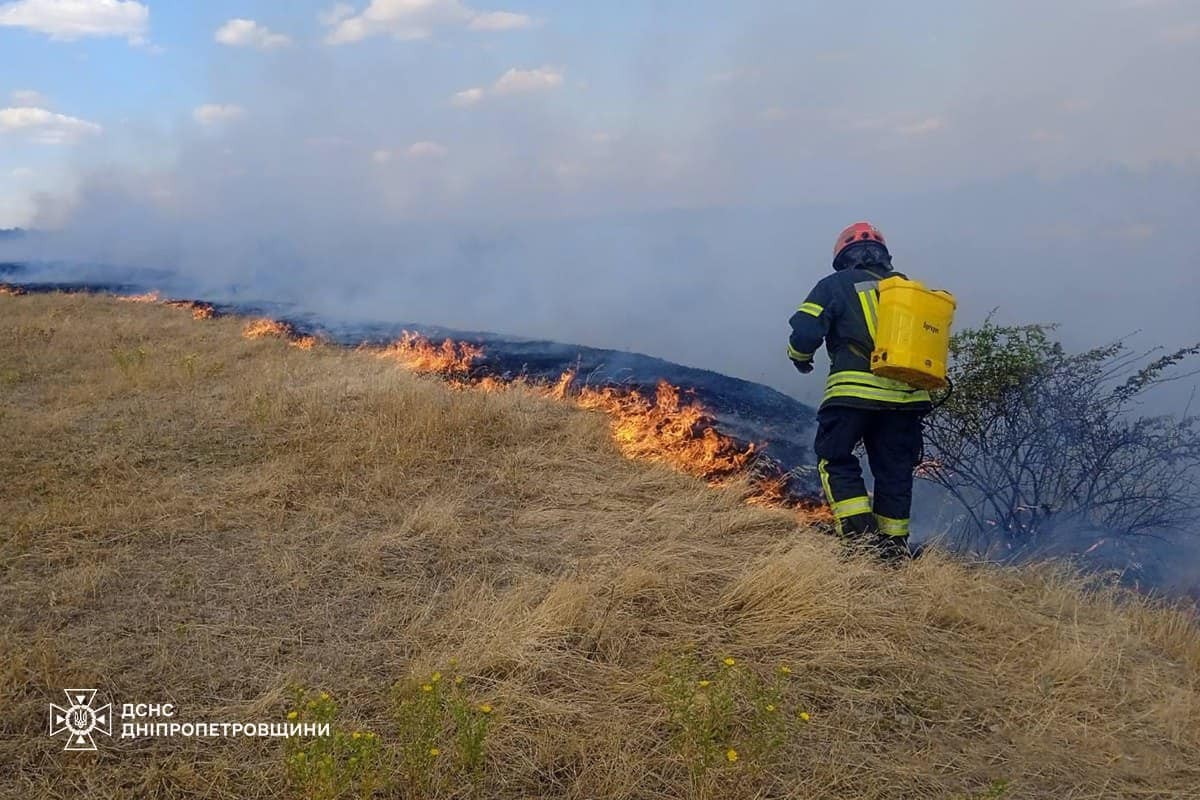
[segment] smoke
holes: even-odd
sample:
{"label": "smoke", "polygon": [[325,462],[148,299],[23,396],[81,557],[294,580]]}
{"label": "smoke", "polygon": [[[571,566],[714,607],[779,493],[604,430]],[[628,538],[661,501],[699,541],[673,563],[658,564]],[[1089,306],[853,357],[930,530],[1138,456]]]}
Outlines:
{"label": "smoke", "polygon": [[[815,406],[822,381],[797,377],[783,355],[786,319],[828,267],[832,235],[852,219],[871,218],[887,233],[897,269],[957,294],[959,326],[977,323],[994,310],[1000,322],[1058,322],[1066,345],[1083,348],[1140,330],[1134,344],[1172,346],[1200,340],[1195,304],[1197,260],[1191,230],[1200,213],[1200,154],[1195,141],[1200,82],[1182,11],[1170,5],[1019,2],[1000,4],[867,4],[848,25],[843,13],[777,1],[722,8],[722,26],[706,25],[703,8],[656,4],[611,24],[560,25],[553,15],[525,32],[522,46],[448,34],[402,43],[380,40],[333,47],[303,40],[247,58],[216,47],[208,64],[205,104],[164,122],[104,120],[105,137],[78,147],[73,191],[38,195],[33,225],[56,233],[0,245],[0,258],[53,264],[56,277],[119,281],[141,269],[174,293],[211,299],[282,301],[340,321],[405,321],[637,351],[771,385]],[[1180,383],[1153,399],[1153,410],[1179,412],[1195,385]]]}
{"label": "smoke", "polygon": [[[961,324],[976,323],[995,308],[1003,321],[1059,321],[1067,343],[1085,346],[1140,329],[1146,346],[1198,340],[1200,326],[1184,287],[1194,285],[1197,264],[1188,232],[1200,209],[1200,165],[1193,135],[1200,91],[1188,44],[1163,35],[1182,19],[1170,7],[1047,8],[1025,1],[988,9],[899,9],[880,2],[848,27],[801,4],[770,2],[728,12],[720,33],[680,35],[702,26],[669,4],[652,6],[612,34],[576,32],[552,19],[528,31],[522,48],[472,32],[398,44],[381,40],[333,47],[303,40],[246,58],[215,46],[209,64],[205,114],[185,113],[166,123],[105,121],[106,136],[78,151],[75,192],[38,197],[34,225],[61,232],[8,255],[99,264],[170,271],[181,290],[219,299],[233,294],[294,302],[345,319],[407,320],[636,350],[766,383],[811,402],[819,398],[818,380],[799,381],[780,353],[788,315],[827,269],[831,235],[849,221],[869,216],[888,233],[898,268],[958,294]],[[1171,93],[1146,92],[1172,74]],[[471,104],[455,100],[474,86]]]}
{"label": "smoke", "polygon": [[[815,204],[770,210],[713,208],[523,218],[508,210],[430,219],[394,215],[379,198],[390,187],[354,158],[320,158],[292,173],[285,165],[314,157],[306,148],[233,167],[217,143],[197,142],[177,172],[132,175],[109,172],[89,176],[67,217],[70,225],[55,237],[24,245],[23,256],[113,265],[109,279],[119,280],[128,268],[166,270],[176,275],[173,291],[219,300],[246,296],[301,304],[315,312],[349,320],[403,320],[634,350],[772,385],[812,403],[819,398],[819,380],[799,380],[781,355],[787,317],[828,267],[826,234],[862,214],[856,204]],[[877,195],[863,203],[890,237],[897,269],[957,294],[959,326],[976,323],[994,310],[1004,322],[1058,321],[1066,345],[1081,348],[1136,332],[1135,347],[1172,346],[1200,340],[1200,328],[1189,291],[1197,266],[1190,238],[1180,234],[1200,212],[1200,181],[1165,171],[1138,174],[1113,172],[1049,184],[1027,176],[913,198],[912,194]],[[1159,405],[1163,411],[1181,411],[1191,387],[1183,383]]]}

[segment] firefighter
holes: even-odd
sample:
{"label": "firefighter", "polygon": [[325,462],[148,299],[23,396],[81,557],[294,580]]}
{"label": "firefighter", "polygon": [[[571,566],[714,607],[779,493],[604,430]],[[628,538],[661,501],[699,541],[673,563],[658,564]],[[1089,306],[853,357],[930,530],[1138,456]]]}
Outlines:
{"label": "firefighter", "polygon": [[[814,446],[822,485],[841,535],[854,544],[874,549],[886,560],[910,558],[908,540],[914,469],[922,451],[922,419],[932,406],[928,392],[899,381],[875,375],[870,370],[879,295],[878,282],[894,274],[889,251],[880,229],[865,221],[850,225],[840,233],[833,249],[833,273],[820,280],[790,319],[789,358],[801,374],[813,371],[813,355],[824,340],[831,363],[824,396],[817,415],[818,425]],[[874,481],[874,498],[869,497],[855,450],[859,443],[864,444]]]}

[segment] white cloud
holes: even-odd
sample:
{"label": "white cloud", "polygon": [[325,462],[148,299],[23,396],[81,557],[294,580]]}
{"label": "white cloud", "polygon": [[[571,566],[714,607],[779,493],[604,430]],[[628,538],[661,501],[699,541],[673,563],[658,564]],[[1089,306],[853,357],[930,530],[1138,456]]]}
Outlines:
{"label": "white cloud", "polygon": [[906,136],[917,136],[929,134],[942,130],[945,126],[944,120],[937,117],[931,117],[909,124],[902,125],[897,128],[898,132]]}
{"label": "white cloud", "polygon": [[136,44],[144,43],[149,21],[149,8],[137,0],[17,0],[0,5],[0,26],[20,27],[46,34],[55,39],[68,41],[86,37],[121,36]]}
{"label": "white cloud", "polygon": [[102,130],[100,125],[80,119],[56,113],[40,108],[23,106],[0,109],[0,134],[11,133],[24,133],[34,142],[44,144],[66,144],[73,143],[87,136],[98,135]]}
{"label": "white cloud", "polygon": [[235,120],[244,116],[245,111],[242,107],[232,104],[205,104],[194,109],[193,118],[199,123],[206,126],[210,126]]}
{"label": "white cloud", "polygon": [[499,11],[495,12],[479,13],[470,20],[468,27],[473,30],[490,31],[496,31],[513,30],[530,27],[534,24],[533,18],[528,15],[510,12]]}
{"label": "white cloud", "polygon": [[484,99],[489,93],[498,95],[530,93],[558,88],[564,83],[564,71],[560,68],[544,66],[539,68],[524,70],[513,68],[509,69],[494,82],[490,89],[475,87],[456,92],[450,99],[451,104],[460,107],[467,107],[475,105]]}
{"label": "white cloud", "polygon": [[292,41],[287,35],[276,33],[253,20],[242,18],[235,18],[227,21],[216,31],[214,38],[218,43],[238,47],[253,47],[265,50],[289,45]]}
{"label": "white cloud", "polygon": [[455,93],[450,100],[451,104],[456,106],[463,107],[474,105],[481,101],[485,94],[484,88],[474,87]]}
{"label": "white cloud", "polygon": [[444,157],[448,154],[448,148],[439,143],[431,141],[419,141],[409,146],[406,151],[406,156],[411,159],[438,159]]}
{"label": "white cloud", "polygon": [[318,17],[322,24],[331,29],[325,41],[334,45],[352,43],[377,35],[389,35],[401,41],[428,38],[439,30],[459,28],[487,31],[511,30],[531,26],[534,21],[526,15],[503,11],[481,12],[470,8],[459,0],[372,0],[361,13],[355,14],[352,7],[340,2]]}
{"label": "white cloud", "polygon": [[12,100],[15,106],[47,108],[50,104],[47,98],[39,92],[32,90],[16,90],[11,93]]}
{"label": "white cloud", "polygon": [[510,69],[501,76],[494,84],[493,91],[498,94],[524,93],[552,89],[561,86],[563,82],[563,71],[558,68],[544,66],[539,68],[528,70]]}
{"label": "white cloud", "polygon": [[391,150],[383,149],[378,149],[372,153],[372,160],[378,164],[385,164],[391,162],[393,159],[394,155]]}
{"label": "white cloud", "polygon": [[342,2],[338,2],[325,11],[318,14],[318,20],[321,25],[327,27],[331,27],[336,25],[343,20],[354,15],[354,7],[348,3]]}

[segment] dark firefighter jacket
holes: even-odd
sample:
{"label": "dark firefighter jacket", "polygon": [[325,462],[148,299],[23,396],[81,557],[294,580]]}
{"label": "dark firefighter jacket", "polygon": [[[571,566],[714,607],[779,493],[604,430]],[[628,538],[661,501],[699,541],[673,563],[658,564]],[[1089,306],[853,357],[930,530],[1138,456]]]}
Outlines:
{"label": "dark firefighter jacket", "polygon": [[881,279],[901,274],[879,264],[849,267],[828,275],[817,284],[790,319],[791,331],[787,356],[798,364],[810,363],[816,350],[825,342],[831,361],[831,368],[821,406],[844,406],[872,409],[897,409],[928,411],[931,405],[928,392],[899,381],[875,375],[870,370],[870,355],[873,349],[878,303],[878,284]]}

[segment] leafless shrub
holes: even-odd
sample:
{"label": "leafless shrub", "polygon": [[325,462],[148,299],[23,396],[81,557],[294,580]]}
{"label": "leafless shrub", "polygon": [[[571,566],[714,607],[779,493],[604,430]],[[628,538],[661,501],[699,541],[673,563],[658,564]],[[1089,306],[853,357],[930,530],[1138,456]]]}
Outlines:
{"label": "leafless shrub", "polygon": [[1200,505],[1200,418],[1187,414],[1138,416],[1139,399],[1157,386],[1196,374],[1172,369],[1200,353],[1200,343],[1146,362],[1149,354],[1131,352],[1122,340],[1072,355],[1052,338],[1053,325],[998,326],[990,321],[955,335],[952,344],[952,392],[927,421],[927,453],[917,475],[944,488],[965,512],[957,534],[959,546],[987,550],[999,540],[1009,548],[1036,547],[1053,522],[1070,519],[1076,524],[1127,536],[1144,536],[1187,529]]}

